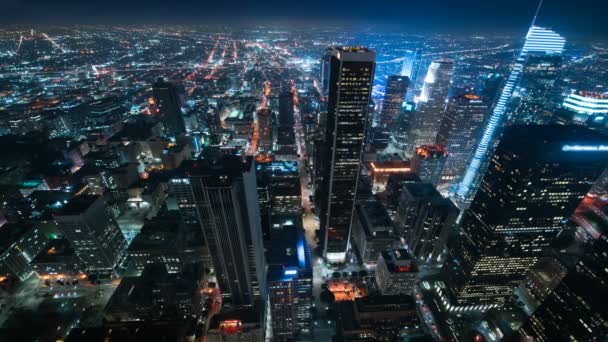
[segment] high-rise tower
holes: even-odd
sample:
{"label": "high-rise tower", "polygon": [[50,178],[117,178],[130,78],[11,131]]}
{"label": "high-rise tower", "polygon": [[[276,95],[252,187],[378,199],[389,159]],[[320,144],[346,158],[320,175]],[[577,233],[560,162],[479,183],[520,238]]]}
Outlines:
{"label": "high-rise tower", "polygon": [[413,123],[406,152],[412,152],[413,148],[422,145],[434,144],[447,103],[449,90],[454,68],[454,61],[446,59],[432,61],[426,76],[419,101],[418,109],[414,114]]}
{"label": "high-rise tower", "polygon": [[381,115],[381,123],[384,125],[391,125],[391,123],[396,123],[397,119],[401,112],[401,108],[405,98],[409,83],[409,78],[405,76],[397,76],[393,75],[388,77]]}
{"label": "high-rise tower", "polygon": [[153,86],[153,93],[155,101],[159,108],[161,113],[161,120],[169,134],[175,136],[186,132],[185,125],[181,110],[181,105],[175,84],[166,81],[161,78],[160,77]]}
{"label": "high-rise tower", "polygon": [[495,152],[479,189],[468,210],[463,215],[460,236],[450,250],[452,257],[446,270],[450,278],[446,291],[442,300],[448,310],[483,310],[501,305],[523,278],[525,274],[545,253],[552,240],[564,229],[566,222],[608,164],[608,137],[583,127],[573,126],[510,126],[505,132]]}
{"label": "high-rise tower", "polygon": [[482,125],[488,112],[488,108],[487,101],[479,96],[472,94],[466,94],[451,99],[444,114],[436,141],[437,145],[443,146],[449,154],[446,161],[441,179],[451,182],[461,177],[466,168],[466,164],[480,137]]}
{"label": "high-rise tower", "polygon": [[507,109],[514,91],[521,78],[527,58],[531,54],[561,54],[564,48],[565,40],[556,33],[548,29],[533,25],[536,19],[535,15],[532,25],[529,30],[523,47],[514,65],[513,66],[491,115],[484,128],[483,133],[461,182],[460,183],[457,190],[458,202],[468,203],[474,195],[480,180],[482,174],[487,166],[487,157],[491,153],[500,128],[505,122]]}
{"label": "high-rise tower", "polygon": [[329,59],[329,80],[328,109],[323,149],[319,150],[322,168],[320,174],[321,182],[316,195],[319,204],[321,229],[323,234],[323,256],[330,261],[343,261],[348,247],[356,193],[361,163],[361,157],[368,117],[368,111],[374,77],[375,61],[375,53],[367,48],[359,47],[332,47],[327,50],[326,54]]}
{"label": "high-rise tower", "polygon": [[251,156],[244,161],[236,156],[222,156],[224,157],[183,162],[180,168],[182,174],[170,180],[170,190],[176,198],[183,221],[187,227],[202,229],[222,296],[227,299],[234,305],[250,305],[263,298],[265,289],[265,266],[260,214],[258,206],[255,167]]}

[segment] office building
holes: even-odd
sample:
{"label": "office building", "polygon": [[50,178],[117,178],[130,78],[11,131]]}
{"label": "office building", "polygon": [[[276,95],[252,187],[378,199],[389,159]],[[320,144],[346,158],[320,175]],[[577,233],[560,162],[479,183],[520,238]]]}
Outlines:
{"label": "office building", "polygon": [[436,141],[436,144],[442,146],[447,150],[448,154],[443,171],[442,180],[452,182],[461,177],[465,170],[468,161],[480,137],[483,122],[488,112],[488,108],[487,101],[476,95],[472,94],[466,94],[451,99],[444,114]]}
{"label": "office building", "polygon": [[428,183],[407,183],[403,185],[397,215],[401,232],[408,250],[413,257],[422,264],[433,265],[441,263],[444,250],[449,236],[456,221],[459,211],[451,201],[441,196],[434,186]]}
{"label": "office building", "polygon": [[163,265],[168,273],[180,273],[188,263],[201,263],[207,267],[211,267],[211,263],[209,253],[205,243],[202,230],[198,227],[194,228],[190,226],[180,224],[180,216],[173,212],[170,214],[162,214],[146,222],[128,247],[128,254],[135,269],[139,272],[143,272],[146,266],[157,264]]}
{"label": "office building", "polygon": [[337,304],[337,315],[336,330],[338,338],[347,341],[392,341],[413,340],[423,336],[422,323],[418,315],[415,302],[412,296],[400,294],[398,295],[383,295],[369,296],[351,301],[342,301]]}
{"label": "office building", "polygon": [[406,161],[398,160],[392,160],[390,161],[384,161],[386,162],[378,161],[371,162],[367,165],[367,169],[370,174],[374,192],[380,192],[385,190],[388,180],[391,175],[411,173],[410,163]]}
{"label": "office building", "polygon": [[272,112],[267,108],[260,108],[257,113],[258,135],[258,152],[267,154],[272,151],[272,141],[273,143],[271,120]]}
{"label": "office building", "polygon": [[608,310],[606,310],[604,297],[608,295],[608,276],[606,270],[608,263],[608,240],[604,235],[601,239],[595,240],[573,269],[550,291],[545,295],[538,309],[528,318],[519,331],[520,335],[538,342],[543,342],[567,340],[586,341],[600,341],[608,335]]}
{"label": "office building", "polygon": [[454,61],[446,59],[440,59],[432,62],[427,73],[414,117],[408,140],[407,148],[406,152],[410,152],[418,146],[430,144],[434,144],[438,133],[447,103],[454,67]]}
{"label": "office building", "polygon": [[250,305],[263,298],[265,286],[265,264],[260,215],[257,199],[256,174],[253,159],[249,157],[243,160],[235,156],[224,155],[220,157],[183,162],[180,168],[180,173],[170,180],[170,191],[176,198],[183,222],[186,227],[202,229],[222,297],[234,305]]}
{"label": "office building", "polygon": [[268,278],[268,302],[272,325],[273,341],[287,341],[312,335],[312,266],[309,246],[302,230],[293,226],[279,231],[273,231],[269,245],[268,260],[269,265]]}
{"label": "office building", "polygon": [[363,201],[356,204],[355,209],[355,215],[353,224],[352,239],[354,245],[362,263],[369,268],[375,268],[380,252],[390,249],[396,241],[394,224],[387,211],[381,203],[374,199],[367,201]]}
{"label": "office building", "polygon": [[608,138],[589,129],[577,126],[511,126],[505,132],[491,160],[490,166],[470,207],[463,215],[459,239],[450,249],[451,258],[445,269],[451,276],[447,290],[439,288],[441,300],[447,310],[484,310],[500,306],[522,280],[526,272],[545,254],[545,250],[556,236],[564,229],[564,225],[606,167]]}
{"label": "office building", "polygon": [[448,151],[440,145],[423,145],[415,149],[414,154],[411,160],[411,168],[420,178],[424,182],[430,183],[436,186],[439,184],[448,155]]}
{"label": "office building", "polygon": [[413,102],[416,94],[416,90],[419,89],[417,85],[419,82],[419,75],[421,67],[422,61],[422,49],[417,48],[415,49],[406,51],[406,54],[405,54],[401,72],[401,76],[407,76],[410,80],[410,84],[407,91],[406,96],[406,102]]}
{"label": "office building", "polygon": [[484,126],[481,137],[474,152],[463,177],[458,186],[456,193],[461,203],[468,204],[477,190],[478,186],[488,164],[488,158],[493,152],[493,147],[500,132],[500,128],[504,125],[506,119],[505,114],[509,106],[515,88],[521,78],[525,62],[529,54],[550,55],[559,54],[563,53],[565,42],[563,38],[556,33],[548,29],[536,26],[533,23],[529,30],[523,47],[511,70],[497,101],[487,122]]}
{"label": "office building", "polygon": [[388,77],[386,86],[381,115],[381,124],[386,126],[396,122],[401,112],[401,108],[405,98],[409,83],[409,78],[405,76],[392,75]]}
{"label": "office building", "polygon": [[31,263],[40,252],[43,251],[48,241],[47,237],[41,230],[30,225],[5,223],[0,228],[0,276],[3,280],[9,277],[13,277],[22,281],[27,279],[34,274]]}
{"label": "office building", "polygon": [[68,240],[63,238],[59,238],[55,239],[50,239],[48,244],[46,246],[31,262],[32,267],[40,279],[50,280],[57,279],[71,279],[74,277],[80,276],[80,262],[77,257],[74,250],[70,245]]}
{"label": "office building", "polygon": [[207,342],[260,342],[264,341],[265,333],[264,321],[262,317],[263,314],[258,307],[245,307],[221,312],[214,315],[210,320],[205,338]]}
{"label": "office building", "polygon": [[104,310],[104,321],[110,322],[182,320],[186,317],[195,317],[202,311],[204,300],[202,291],[206,283],[206,275],[202,264],[191,264],[179,273],[169,273],[162,264],[147,265],[140,277],[124,277],[112,295]]}
{"label": "office building", "polygon": [[177,136],[186,132],[184,120],[181,109],[181,104],[176,85],[170,82],[168,82],[162,79],[158,79],[157,81],[153,86],[153,95],[156,103],[160,109],[161,119],[165,127],[167,133],[171,136]]}
{"label": "office building", "polygon": [[114,218],[110,214],[103,197],[83,195],[72,199],[55,215],[55,220],[66,238],[70,243],[78,257],[84,265],[85,272],[96,274],[112,274],[124,254],[127,247],[127,242]]}
{"label": "office building", "polygon": [[320,212],[320,222],[322,237],[323,256],[330,261],[343,261],[349,246],[350,233],[361,163],[361,157],[366,128],[368,124],[368,111],[374,75],[375,61],[375,53],[367,48],[357,47],[331,47],[326,52],[330,59],[330,80],[324,146],[320,150],[320,183],[316,196]]}
{"label": "office building", "polygon": [[[565,97],[562,106],[570,115],[568,119],[569,123],[584,124],[591,120],[591,121],[602,122],[608,117],[608,97],[604,94],[596,92],[578,91],[574,91]],[[557,110],[554,116],[559,115]]]}
{"label": "office building", "polygon": [[563,53],[566,40],[558,34],[550,30],[537,28],[535,32],[537,38],[530,38],[541,51],[533,50],[529,51],[524,61],[520,79],[513,93],[507,114],[511,123],[518,124],[547,124],[550,120],[553,112],[561,102],[562,97],[556,83],[560,77],[560,71],[563,60]]}
{"label": "office building", "polygon": [[393,249],[382,251],[379,256],[376,267],[376,282],[379,290],[382,295],[412,294],[417,281],[418,272],[419,270],[417,264],[405,249]]}

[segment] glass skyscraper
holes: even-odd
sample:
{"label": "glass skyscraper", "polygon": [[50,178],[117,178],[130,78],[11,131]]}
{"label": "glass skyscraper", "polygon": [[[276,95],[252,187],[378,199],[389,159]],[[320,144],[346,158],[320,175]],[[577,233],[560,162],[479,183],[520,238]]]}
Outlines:
{"label": "glass skyscraper", "polygon": [[408,152],[422,145],[434,144],[446,106],[452,77],[454,68],[454,61],[447,59],[440,59],[432,62],[427,73],[419,100],[418,108],[414,114],[412,129],[408,138]]}
{"label": "glass skyscraper", "polygon": [[543,256],[553,239],[564,229],[566,222],[608,164],[608,147],[603,151],[600,146],[608,146],[608,138],[587,128],[576,126],[557,126],[515,125],[507,129],[494,154],[478,191],[469,208],[464,214],[459,237],[450,250],[451,255],[450,266],[445,269],[449,274],[448,291],[438,288],[445,308],[450,311],[484,310],[502,305],[505,300],[522,280],[526,272]]}
{"label": "glass skyscraper", "polygon": [[257,200],[256,173],[252,156],[244,160],[235,156],[223,156],[223,157],[183,162],[179,174],[170,180],[170,190],[177,200],[179,210],[184,224],[187,228],[202,229],[206,244],[210,254],[213,268],[222,296],[234,305],[252,305],[263,298],[265,289],[265,265],[260,213]]}
{"label": "glass skyscraper", "polygon": [[558,34],[548,29],[532,25],[528,32],[524,45],[514,65],[513,66],[502,91],[487,123],[483,130],[481,139],[474,153],[462,180],[459,185],[456,193],[460,197],[459,202],[468,202],[474,195],[481,176],[485,168],[486,159],[488,154],[492,152],[492,147],[498,134],[500,128],[505,122],[505,115],[515,88],[520,82],[525,63],[530,54],[539,54],[543,53],[547,55],[561,54],[564,50],[565,43],[565,39]]}
{"label": "glass skyscraper", "polygon": [[329,61],[329,79],[328,108],[324,144],[320,151],[321,183],[317,191],[317,197],[319,204],[321,229],[323,236],[323,256],[330,261],[343,261],[349,246],[350,233],[361,163],[361,158],[366,128],[368,124],[368,112],[375,67],[375,52],[363,47],[332,47],[327,50],[326,54]]}

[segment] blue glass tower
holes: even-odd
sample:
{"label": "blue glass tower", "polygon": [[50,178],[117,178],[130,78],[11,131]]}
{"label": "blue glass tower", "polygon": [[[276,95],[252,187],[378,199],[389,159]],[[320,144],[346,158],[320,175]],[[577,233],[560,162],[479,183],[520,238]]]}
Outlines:
{"label": "blue glass tower", "polygon": [[535,26],[534,21],[529,30],[523,47],[507,79],[504,87],[488,121],[483,131],[481,138],[464,175],[456,190],[456,195],[465,203],[469,201],[475,193],[482,172],[484,168],[486,158],[491,153],[501,126],[505,121],[507,108],[513,94],[514,90],[521,78],[525,62],[531,53],[560,54],[564,51],[565,39],[558,34],[551,30],[543,27]]}

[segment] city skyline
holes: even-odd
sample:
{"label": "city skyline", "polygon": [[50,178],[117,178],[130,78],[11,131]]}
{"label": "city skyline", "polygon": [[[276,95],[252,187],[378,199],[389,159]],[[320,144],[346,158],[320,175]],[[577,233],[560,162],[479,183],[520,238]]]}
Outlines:
{"label": "city skyline", "polygon": [[365,3],[348,1],[275,2],[109,1],[100,6],[72,0],[1,0],[7,18],[0,35],[0,341],[123,341],[130,340],[279,342],[446,341],[505,342],[602,341],[608,334],[608,257],[608,49],[605,28],[595,29],[605,5],[595,1],[450,1]]}

